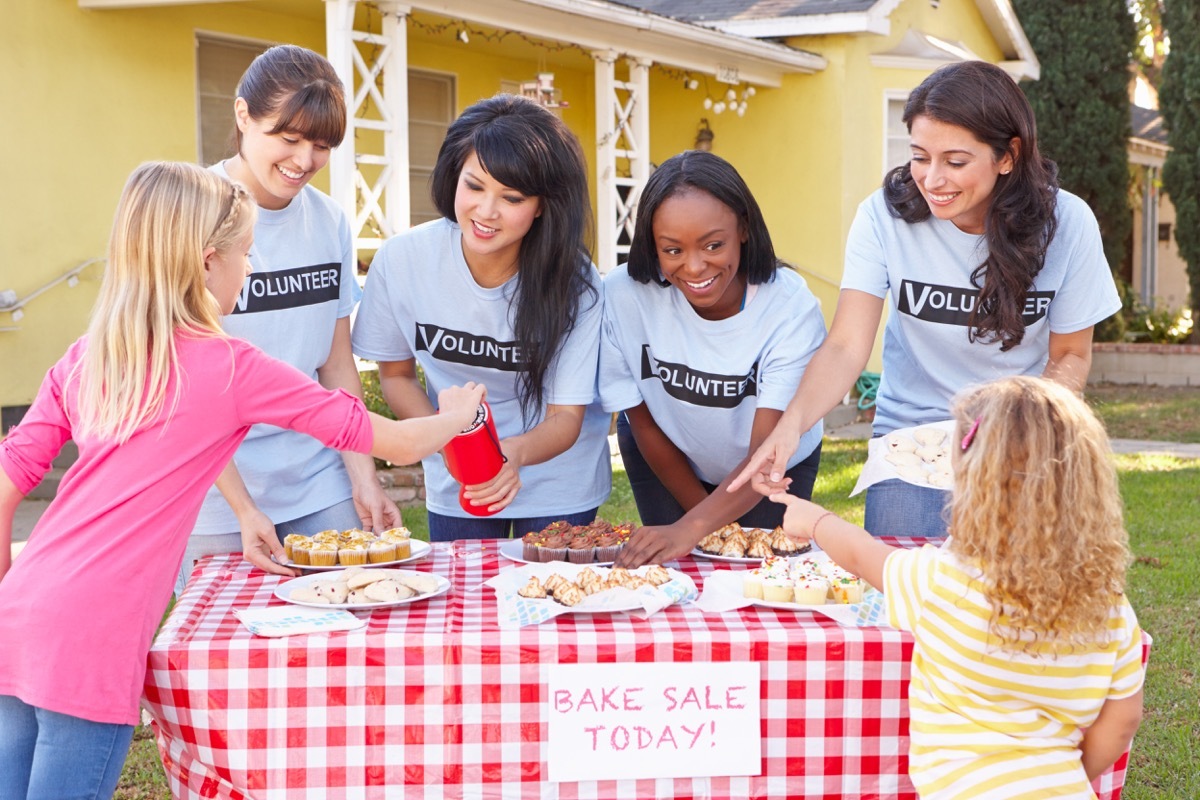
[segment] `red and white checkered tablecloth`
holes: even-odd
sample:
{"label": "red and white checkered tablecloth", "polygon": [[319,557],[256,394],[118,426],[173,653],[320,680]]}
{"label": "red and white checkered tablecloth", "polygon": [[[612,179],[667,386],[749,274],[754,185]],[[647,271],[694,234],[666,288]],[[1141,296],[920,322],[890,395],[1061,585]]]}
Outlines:
{"label": "red and white checkered tablecloth", "polygon": [[[342,798],[557,798],[563,800],[663,798],[800,798],[916,800],[907,772],[907,694],[912,638],[889,628],[845,628],[818,614],[752,607],[722,614],[704,614],[692,606],[673,606],[644,620],[627,615],[566,614],[543,624],[510,631],[498,626],[494,592],[479,585],[511,563],[499,555],[497,541],[436,544],[429,559],[407,566],[450,577],[451,592],[425,602],[364,613],[369,625],[356,631],[277,638],[256,638],[234,618],[233,609],[282,604],[272,594],[281,579],[252,568],[237,555],[203,560],[150,651],[144,702],[152,718],[174,797],[338,800]],[[750,661],[761,663],[762,769],[760,776],[549,783],[545,758],[548,725],[547,666],[555,663],[715,662]],[[1119,799],[1127,755],[1095,784],[1101,800]],[[699,558],[678,564],[700,586],[705,576],[726,565]]]}

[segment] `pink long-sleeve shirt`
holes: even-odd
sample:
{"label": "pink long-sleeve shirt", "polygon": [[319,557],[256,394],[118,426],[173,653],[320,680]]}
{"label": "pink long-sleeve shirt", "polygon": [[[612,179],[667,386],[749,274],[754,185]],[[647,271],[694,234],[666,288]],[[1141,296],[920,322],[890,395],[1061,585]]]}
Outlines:
{"label": "pink long-sleeve shirt", "polygon": [[361,401],[342,391],[328,391],[292,367],[271,358],[242,340],[176,335],[182,390],[172,378],[163,413],[121,445],[74,434],[73,425],[78,418],[77,378],[68,380],[87,343],[80,338],[48,373],[30,410],[0,445],[0,466],[23,494],[38,484],[66,440],[74,438],[80,454],[7,575],[0,582],[0,693],[15,696],[32,705],[98,722],[136,725],[149,647],[170,595],[184,550],[205,495],[253,423],[264,423],[301,431],[336,449],[369,453],[373,440],[370,419]]}

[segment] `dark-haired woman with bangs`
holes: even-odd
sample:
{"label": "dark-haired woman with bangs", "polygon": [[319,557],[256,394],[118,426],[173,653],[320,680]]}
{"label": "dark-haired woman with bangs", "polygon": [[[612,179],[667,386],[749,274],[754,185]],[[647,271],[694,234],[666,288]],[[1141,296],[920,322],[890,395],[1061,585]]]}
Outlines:
{"label": "dark-haired woman with bangs", "polygon": [[[381,389],[392,411],[401,419],[436,413],[433,400],[441,388],[468,380],[484,383],[506,463],[492,481],[465,487],[467,502],[489,516],[476,516],[459,506],[459,487],[439,456],[424,459],[431,540],[519,536],[560,519],[577,526],[590,523],[612,487],[607,435],[611,418],[594,402],[602,299],[599,276],[585,247],[590,217],[585,161],[578,140],[561,121],[534,101],[501,94],[470,106],[448,129],[431,178],[432,197],[442,217],[393,237],[378,252],[370,269],[353,333],[354,352],[379,363]],[[418,363],[425,376],[424,388],[417,377]]]}
{"label": "dark-haired woman with bangs", "polygon": [[[628,263],[605,276],[605,304],[600,357],[600,391],[605,410],[619,411],[618,436],[623,461],[643,524],[622,552],[617,563],[628,568],[682,557],[706,535],[734,520],[747,527],[772,529],[782,523],[782,508],[747,487],[737,495],[720,490],[773,428],[793,394],[808,361],[823,341],[825,329],[819,305],[801,276],[777,259],[762,212],[745,182],[732,164],[709,152],[687,151],[665,161],[650,177],[640,197]],[[791,493],[809,500],[820,463],[822,424],[819,419],[802,437],[785,470]]]}
{"label": "dark-haired woman with bangs", "polygon": [[[1000,68],[981,61],[945,66],[928,77],[909,97],[902,117],[910,132],[911,162],[888,172],[882,188],[862,202],[848,237],[841,294],[828,341],[814,358],[782,420],[731,486],[750,481],[769,494],[801,432],[829,411],[855,383],[870,355],[886,298],[890,298],[874,427],[875,436],[950,419],[949,401],[960,389],[1004,376],[1040,374],[1081,392],[1090,369],[1093,326],[1122,307],[1092,212],[1081,199],[1058,188],[1056,164],[1039,154],[1033,110],[1011,77]],[[950,491],[892,477],[867,488],[865,528],[876,535],[942,536],[947,532],[943,509]]]}
{"label": "dark-haired woman with bangs", "polygon": [[[328,163],[332,149],[341,143],[348,123],[343,85],[329,61],[316,52],[294,45],[279,45],[260,54],[241,76],[233,108],[237,152],[210,169],[247,187],[259,208],[250,259],[253,269],[231,314],[222,318],[222,328],[231,335],[247,340],[331,389],[341,388],[360,398],[363,390],[350,345],[350,316],[355,302],[357,262],[350,225],[339,205],[309,183]],[[260,424],[250,432],[205,502],[187,547],[175,592],[180,594],[197,558],[218,552],[275,553],[283,561],[285,535],[358,528],[381,531],[401,524],[400,511],[378,483],[373,458],[364,454],[336,452],[307,435]],[[286,575],[293,571],[263,559],[255,561]]]}

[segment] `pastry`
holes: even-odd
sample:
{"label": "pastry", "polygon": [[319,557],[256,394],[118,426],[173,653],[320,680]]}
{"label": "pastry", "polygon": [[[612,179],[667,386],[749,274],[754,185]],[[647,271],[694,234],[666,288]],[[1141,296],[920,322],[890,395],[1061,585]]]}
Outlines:
{"label": "pastry", "polygon": [[352,589],[347,596],[347,604],[357,605],[369,604],[375,602],[366,596],[365,589]]}
{"label": "pastry", "polygon": [[719,556],[735,558],[744,558],[746,555],[744,537],[740,538],[732,538],[724,542],[719,552]]}
{"label": "pastry", "polygon": [[439,583],[435,575],[424,573],[414,573],[400,576],[397,581],[410,588],[417,594],[429,594],[437,590]]}
{"label": "pastry", "polygon": [[384,580],[390,578],[393,573],[385,570],[363,570],[350,575],[347,579],[347,584],[349,589],[353,590],[362,588],[373,582]]}
{"label": "pastry", "polygon": [[418,595],[413,589],[394,579],[388,579],[368,584],[363,590],[366,597],[373,601],[380,602],[392,602],[407,599]]}
{"label": "pastry", "polygon": [[[311,566],[336,566],[338,558],[338,552],[337,545],[326,542],[314,542],[309,552],[309,562]],[[296,553],[296,547],[292,548]]]}
{"label": "pastry", "polygon": [[319,604],[328,604],[332,601],[316,592],[312,587],[298,587],[289,593],[289,599],[296,602]]}
{"label": "pastry", "polygon": [[719,554],[724,542],[718,533],[712,533],[701,539],[697,546],[700,551],[711,554]]}
{"label": "pastry", "polygon": [[575,584],[564,580],[555,590],[552,594],[553,598],[564,605],[573,606],[582,601],[584,596],[581,589]]}
{"label": "pastry", "polygon": [[914,453],[920,457],[923,462],[927,463],[931,463],[941,456],[943,452],[940,447],[930,445],[926,445],[918,448]]}
{"label": "pastry", "polygon": [[671,581],[672,579],[667,569],[660,565],[655,564],[648,567],[644,575],[645,579],[655,586],[659,586]]}
{"label": "pastry", "polygon": [[335,580],[326,580],[322,581],[316,581],[309,587],[318,594],[326,599],[333,604],[341,604],[345,602],[348,595],[349,590],[346,583]]}
{"label": "pastry", "polygon": [[890,453],[907,452],[913,452],[918,445],[911,439],[898,433],[893,432],[888,434],[884,438],[884,442]]}
{"label": "pastry", "polygon": [[763,576],[761,570],[756,568],[746,571],[743,575],[743,596],[755,599],[763,599]]}
{"label": "pastry", "polygon": [[902,466],[920,466],[923,462],[921,457],[916,452],[910,451],[908,452],[893,452],[889,453],[885,456],[885,460],[897,467]]}
{"label": "pastry", "polygon": [[763,597],[764,601],[773,602],[792,602],[794,597],[793,586],[792,582],[786,577],[771,577],[763,579],[762,587]]}
{"label": "pastry", "polygon": [[547,592],[535,576],[531,576],[528,582],[517,591],[517,594],[522,597],[534,599],[541,599],[547,597]]}
{"label": "pastry", "polygon": [[942,429],[934,427],[922,427],[914,430],[912,437],[918,445],[938,447],[947,439],[947,432]]}
{"label": "pastry", "polygon": [[771,544],[764,535],[753,539],[750,543],[745,552],[746,556],[754,558],[763,558],[775,554]]}
{"label": "pastry", "polygon": [[794,578],[793,583],[794,602],[805,605],[821,605],[825,604],[829,590],[829,582],[823,577],[816,575],[807,575]]}
{"label": "pastry", "polygon": [[379,538],[371,542],[368,548],[368,559],[369,563],[386,563],[396,560],[396,543]]}

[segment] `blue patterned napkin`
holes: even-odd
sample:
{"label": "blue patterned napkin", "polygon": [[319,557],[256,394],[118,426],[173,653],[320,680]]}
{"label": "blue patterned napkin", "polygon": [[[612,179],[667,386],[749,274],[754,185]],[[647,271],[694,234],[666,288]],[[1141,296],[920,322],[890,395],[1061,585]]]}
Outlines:
{"label": "blue patterned napkin", "polygon": [[281,637],[291,635],[351,630],[364,627],[366,622],[348,611],[339,609],[322,609],[293,605],[248,609],[234,609],[235,616],[255,635],[266,637]]}

